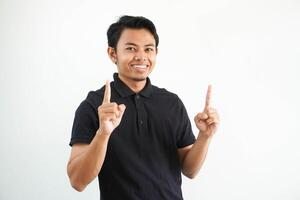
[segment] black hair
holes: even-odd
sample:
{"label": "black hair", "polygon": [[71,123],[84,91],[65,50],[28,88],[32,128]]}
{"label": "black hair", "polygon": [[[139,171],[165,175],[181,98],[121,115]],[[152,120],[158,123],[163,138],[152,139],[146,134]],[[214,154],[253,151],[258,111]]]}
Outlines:
{"label": "black hair", "polygon": [[117,44],[122,33],[124,29],[128,28],[137,29],[145,29],[149,31],[153,36],[155,40],[156,49],[159,43],[159,39],[155,26],[152,21],[144,17],[140,16],[131,16],[125,15],[120,17],[118,21],[115,23],[111,24],[107,31],[108,46],[116,49]]}

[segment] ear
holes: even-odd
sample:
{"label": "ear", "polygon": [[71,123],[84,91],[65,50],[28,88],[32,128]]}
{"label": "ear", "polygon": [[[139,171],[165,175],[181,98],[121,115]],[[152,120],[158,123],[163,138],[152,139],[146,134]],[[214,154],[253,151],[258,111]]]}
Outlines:
{"label": "ear", "polygon": [[108,47],[107,50],[108,55],[113,63],[116,64],[117,62],[116,50],[112,47]]}

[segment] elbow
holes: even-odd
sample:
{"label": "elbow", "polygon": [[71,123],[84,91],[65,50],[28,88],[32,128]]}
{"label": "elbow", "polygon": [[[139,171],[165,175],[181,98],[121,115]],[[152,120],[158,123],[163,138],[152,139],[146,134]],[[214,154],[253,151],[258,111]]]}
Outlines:
{"label": "elbow", "polygon": [[86,185],[82,183],[82,182],[74,173],[74,171],[72,174],[72,170],[69,167],[69,165],[67,171],[69,179],[71,185],[76,191],[81,192],[85,189]]}
{"label": "elbow", "polygon": [[71,181],[71,185],[76,191],[81,192],[85,189],[85,186],[82,184],[77,183],[73,181]]}
{"label": "elbow", "polygon": [[186,177],[190,179],[194,179],[196,176],[196,174],[194,173],[192,174],[185,174]]}
{"label": "elbow", "polygon": [[81,192],[86,188],[86,185],[81,182],[83,181],[79,181],[81,180],[74,178],[76,177],[69,176],[70,183],[71,185],[76,191]]}
{"label": "elbow", "polygon": [[192,179],[193,179],[197,176],[198,172],[198,171],[191,172],[189,171],[190,172],[183,171],[183,173],[187,178]]}

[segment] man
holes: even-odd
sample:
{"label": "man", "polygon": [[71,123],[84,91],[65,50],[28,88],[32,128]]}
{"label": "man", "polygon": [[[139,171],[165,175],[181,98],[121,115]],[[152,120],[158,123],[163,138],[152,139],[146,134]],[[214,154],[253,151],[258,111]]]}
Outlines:
{"label": "man", "polygon": [[181,188],[181,173],[190,178],[194,178],[200,169],[204,161],[210,141],[216,130],[219,123],[218,112],[210,106],[211,92],[211,87],[208,88],[204,111],[197,114],[194,119],[199,132],[197,139],[193,135],[190,122],[185,107],[177,95],[152,85],[148,77],[154,67],[157,53],[157,48],[159,41],[154,24],[149,20],[143,17],[123,16],[115,23],[110,26],[107,32],[108,40],[108,54],[112,62],[116,64],[118,72],[114,74],[114,79],[111,83],[107,81],[105,86],[98,90],[90,92],[87,97],[76,110],[70,145],[73,147],[67,169],[71,184],[76,190],[81,191],[93,180],[98,176],[101,198],[105,200],[147,200],[157,200],[161,199],[172,200],[183,199]]}

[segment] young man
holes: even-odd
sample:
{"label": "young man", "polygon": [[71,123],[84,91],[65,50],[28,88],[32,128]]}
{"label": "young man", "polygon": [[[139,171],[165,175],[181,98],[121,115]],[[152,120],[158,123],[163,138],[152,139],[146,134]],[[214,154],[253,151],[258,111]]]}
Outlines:
{"label": "young man", "polygon": [[196,115],[194,120],[199,131],[197,139],[193,135],[190,122],[185,107],[177,95],[152,85],[148,76],[154,68],[159,40],[154,24],[149,20],[143,17],[123,16],[115,23],[110,26],[107,32],[108,40],[108,54],[112,62],[116,64],[118,72],[114,74],[114,82],[106,82],[105,86],[98,90],[89,92],[88,96],[80,105],[76,111],[70,144],[72,148],[71,154],[67,169],[71,184],[76,190],[81,191],[93,180],[98,176],[101,199],[106,200],[157,200],[161,199],[168,200],[183,200],[181,188],[181,173],[190,178],[195,177],[204,162],[210,141],[216,130],[219,123],[218,112],[210,106],[211,92],[211,86],[208,87],[206,102],[204,110]]}

